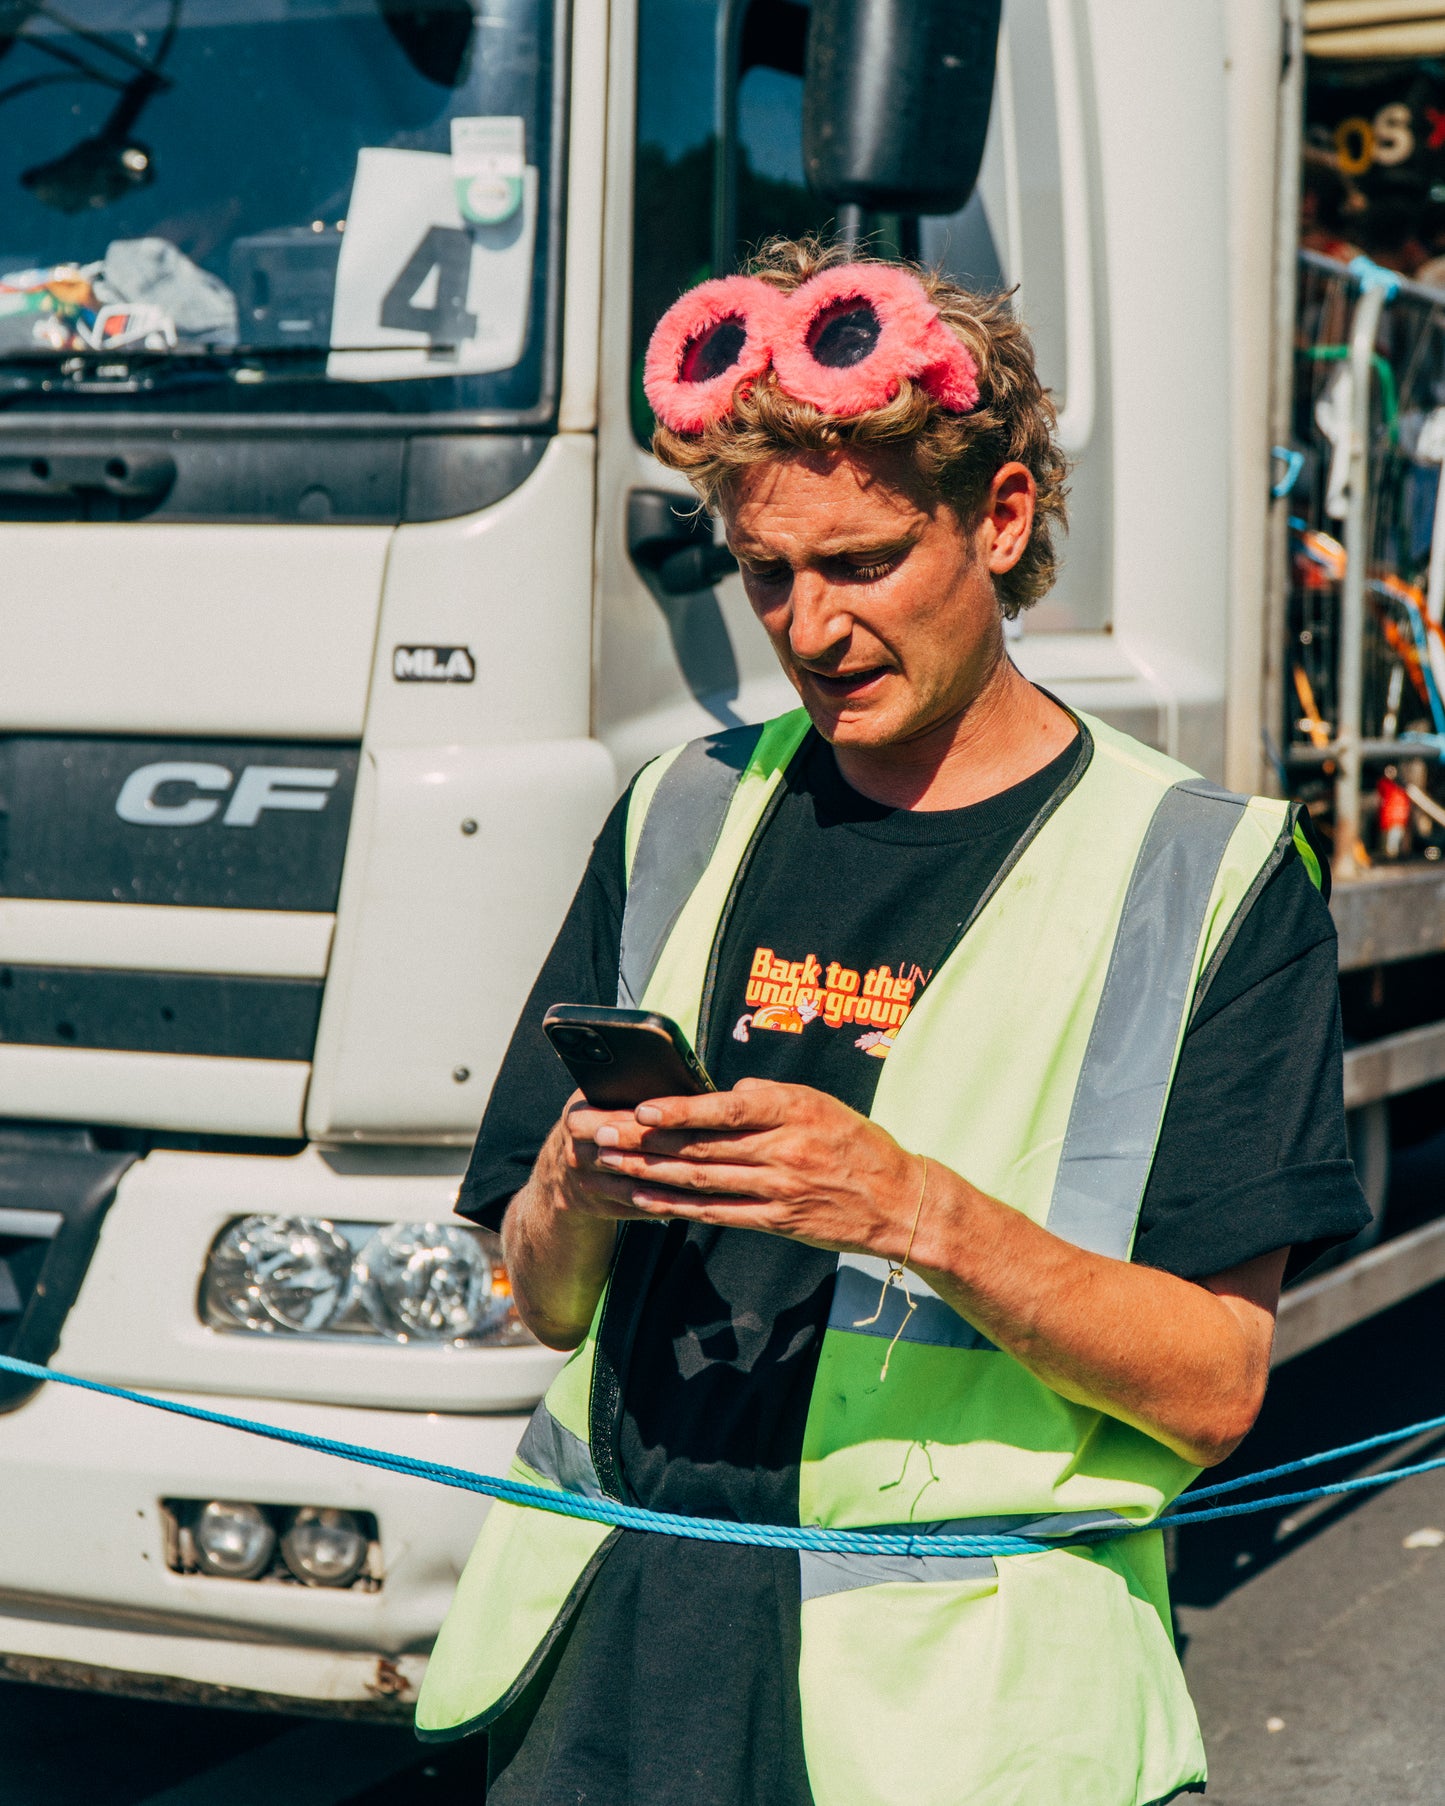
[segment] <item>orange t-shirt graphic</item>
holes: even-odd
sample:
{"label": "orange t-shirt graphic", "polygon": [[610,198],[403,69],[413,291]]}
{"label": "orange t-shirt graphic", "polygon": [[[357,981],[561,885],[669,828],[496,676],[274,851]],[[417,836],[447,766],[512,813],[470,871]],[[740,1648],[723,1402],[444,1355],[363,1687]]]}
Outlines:
{"label": "orange t-shirt graphic", "polygon": [[917,992],[932,974],[913,964],[895,970],[886,962],[863,972],[811,953],[791,961],[770,947],[758,946],[752,955],[744,998],[747,1009],[737,1018],[732,1032],[735,1040],[746,1044],[753,1030],[801,1034],[814,1021],[831,1030],[859,1028],[853,1044],[870,1057],[886,1059],[896,1035],[912,1009]]}

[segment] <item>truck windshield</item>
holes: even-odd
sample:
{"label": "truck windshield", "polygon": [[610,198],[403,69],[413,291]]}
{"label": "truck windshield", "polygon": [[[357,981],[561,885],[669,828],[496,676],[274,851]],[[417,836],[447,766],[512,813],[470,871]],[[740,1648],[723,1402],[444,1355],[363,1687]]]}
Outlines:
{"label": "truck windshield", "polygon": [[0,6],[0,401],[11,409],[124,396],[127,407],[422,413],[453,410],[527,414],[541,406],[547,314],[556,54],[552,0],[62,0],[5,0]]}

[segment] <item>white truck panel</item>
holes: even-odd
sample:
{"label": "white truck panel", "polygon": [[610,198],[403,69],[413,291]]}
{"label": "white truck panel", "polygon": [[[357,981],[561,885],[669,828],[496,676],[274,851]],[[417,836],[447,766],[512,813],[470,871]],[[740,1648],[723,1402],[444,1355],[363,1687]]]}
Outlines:
{"label": "white truck panel", "polygon": [[[595,446],[590,436],[559,435],[531,477],[505,501],[472,517],[398,529],[388,564],[369,710],[307,1120],[308,1133],[322,1138],[469,1141],[528,987],[559,926],[595,833],[619,786],[611,758],[590,738],[592,557],[591,521]],[[402,682],[394,676],[394,649],[414,645],[468,646],[477,678],[469,683]]]}
{"label": "white truck panel", "polygon": [[[6,1474],[6,1536],[0,1540],[0,1650],[164,1673],[166,1656],[183,1657],[182,1678],[302,1694],[327,1673],[325,1666],[275,1660],[285,1652],[360,1652],[390,1656],[427,1650],[488,1506],[481,1496],[54,1385],[0,1420],[0,1454]],[[378,1521],[384,1583],[375,1593],[178,1574],[166,1568],[160,1499],[216,1498],[370,1511]],[[179,1393],[184,1402],[478,1471],[504,1471],[523,1425],[513,1416],[458,1417],[296,1405]],[[128,1647],[96,1638],[97,1629],[110,1636],[144,1634]],[[368,1672],[350,1670],[359,1697]]]}
{"label": "white truck panel", "polygon": [[607,6],[603,3],[577,6],[572,12],[572,78],[570,86],[568,136],[569,167],[562,350],[562,380],[558,420],[561,432],[590,431],[597,418],[602,247],[598,226],[602,211],[607,107]]}
{"label": "white truck panel", "polygon": [[[396,528],[388,558],[364,743],[367,748],[582,738],[590,732],[592,545],[588,527],[592,516],[595,446],[590,435],[564,434],[555,436],[533,474],[505,500],[472,516]],[[474,683],[399,682],[392,672],[396,646],[462,645],[471,649],[477,668]]]}
{"label": "white truck panel", "polygon": [[316,1138],[470,1141],[524,999],[561,922],[584,866],[588,847],[617,788],[615,767],[599,742],[581,738],[478,746],[380,747],[364,756],[343,888],[335,954],[322,1013],[306,1128]]}
{"label": "white truck panel", "polygon": [[1029,679],[1062,698],[1069,706],[1089,712],[1161,750],[1166,748],[1169,725],[1158,690],[1147,675],[1131,662],[1117,639],[1110,634],[1028,633],[1028,629],[1010,648],[1014,661]]}
{"label": "white truck panel", "polygon": [[362,731],[389,528],[353,526],[105,523],[24,524],[0,523],[0,569],[4,570],[5,658],[0,665],[0,719],[11,732],[80,729],[90,733],[273,736],[306,740],[357,739]]}
{"label": "white truck panel", "polygon": [[[456,1195],[457,1173],[407,1171],[403,1158],[377,1159],[346,1149],[327,1157],[313,1146],[292,1157],[224,1155],[157,1150],[127,1171],[109,1211],[78,1298],[68,1317],[56,1366],[140,1390],[184,1389],[412,1411],[483,1412],[531,1408],[565,1358],[536,1344],[507,1348],[464,1350],[350,1337],[329,1339],[214,1331],[203,1323],[196,1305],[206,1254],[228,1222],[251,1213],[317,1216],[335,1221],[449,1221]],[[6,1421],[0,1417],[0,1455]]]}
{"label": "white truck panel", "polygon": [[0,963],[321,979],[325,977],[334,923],[333,915],[320,913],[0,898]]}
{"label": "white truck panel", "polygon": [[[1278,10],[1251,0],[1225,0],[1228,206],[1228,273],[1231,358],[1229,468],[1230,492],[1228,651],[1225,781],[1236,790],[1255,791],[1268,767],[1260,745],[1265,687],[1275,676],[1275,657],[1267,655],[1267,580],[1271,394],[1278,317],[1271,301],[1281,231],[1295,243],[1297,201],[1279,208],[1281,166],[1295,166],[1296,119],[1288,116],[1281,92],[1282,19]],[[1280,356],[1289,357],[1290,334],[1282,331]]]}
{"label": "white truck panel", "polygon": [[310,1066],[301,1062],[25,1045],[0,1045],[0,1091],[7,1115],[17,1119],[60,1120],[181,1131],[272,1137],[299,1136]]}
{"label": "white truck panel", "polygon": [[[1144,0],[1090,0],[1088,18],[1097,95],[1095,115],[1103,204],[1096,249],[1107,275],[1113,457],[1113,627],[1130,661],[1156,686],[1166,712],[1168,750],[1214,777],[1222,775],[1230,486],[1230,370],[1227,185],[1224,157],[1205,150],[1225,143],[1224,22],[1218,7],[1171,8],[1169,30],[1160,31],[1158,9]],[[1171,473],[1161,499],[1160,469]]]}

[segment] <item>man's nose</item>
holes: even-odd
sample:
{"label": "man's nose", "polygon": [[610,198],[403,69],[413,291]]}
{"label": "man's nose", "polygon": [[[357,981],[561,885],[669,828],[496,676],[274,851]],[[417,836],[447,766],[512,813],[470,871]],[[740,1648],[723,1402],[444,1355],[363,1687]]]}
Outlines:
{"label": "man's nose", "polygon": [[851,619],[843,606],[843,593],[819,572],[803,570],[795,575],[791,600],[792,605],[788,639],[794,657],[807,662],[817,662],[825,658],[847,639],[851,630]]}

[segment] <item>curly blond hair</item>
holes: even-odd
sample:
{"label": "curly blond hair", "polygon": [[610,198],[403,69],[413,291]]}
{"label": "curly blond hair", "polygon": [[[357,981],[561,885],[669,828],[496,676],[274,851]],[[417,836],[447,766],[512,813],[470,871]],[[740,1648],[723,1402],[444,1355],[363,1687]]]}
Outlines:
{"label": "curly blond hair", "polygon": [[[970,532],[976,524],[993,476],[1003,464],[1017,460],[1030,470],[1038,487],[1034,523],[1028,544],[1015,567],[993,579],[1003,615],[1011,619],[1045,595],[1057,576],[1056,532],[1067,530],[1067,462],[1055,439],[1056,409],[1038,377],[1030,336],[1011,311],[1009,294],[975,295],[932,270],[904,264],[920,280],[943,321],[969,349],[978,368],[979,405],[966,415],[945,411],[917,384],[903,378],[897,396],[884,407],[850,419],[829,416],[781,391],[771,370],[738,391],[731,411],[698,434],[679,434],[657,423],[651,445],[662,464],[683,474],[711,510],[742,471],[770,460],[846,447],[898,447],[907,453],[927,492],[953,508]],[[815,239],[774,238],[762,245],[745,269],[786,294],[820,271],[845,262],[888,262]]]}

